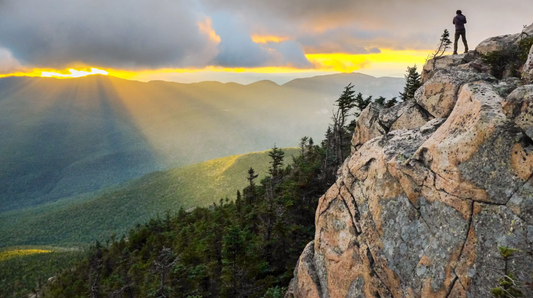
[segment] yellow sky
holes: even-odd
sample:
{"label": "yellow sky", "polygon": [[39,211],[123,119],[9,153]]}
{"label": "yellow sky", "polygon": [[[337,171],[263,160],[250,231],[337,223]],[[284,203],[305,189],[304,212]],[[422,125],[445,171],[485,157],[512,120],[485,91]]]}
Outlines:
{"label": "yellow sky", "polygon": [[[305,57],[311,62],[312,67],[303,69],[289,66],[280,66],[245,68],[228,68],[212,66],[201,68],[191,68],[179,69],[169,68],[146,70],[135,70],[109,69],[102,67],[79,66],[62,70],[52,69],[27,69],[22,71],[0,75],[0,77],[15,76],[47,77],[64,78],[75,78],[94,74],[109,75],[120,78],[143,81],[148,81],[168,75],[185,74],[220,73],[247,74],[247,73],[264,74],[293,74],[297,76],[301,74],[322,72],[326,73],[337,72],[360,72],[378,76],[402,76],[408,66],[417,65],[421,68],[431,51],[382,49],[381,53],[363,54],[330,53],[316,54],[306,54]],[[252,36],[257,43],[278,42],[285,40],[284,38],[268,36]],[[206,24],[205,28],[209,28],[211,24]],[[218,38],[213,33],[212,38]]]}
{"label": "yellow sky", "polygon": [[[95,74],[108,75],[125,79],[142,81],[163,80],[186,82],[209,80],[227,81],[236,80],[254,74],[254,79],[272,79],[275,75],[295,78],[316,75],[342,72],[346,73],[359,72],[375,76],[391,76],[400,77],[405,74],[407,66],[417,65],[421,68],[431,51],[413,50],[394,50],[381,48],[379,53],[360,54],[340,53],[315,53],[314,49],[312,53],[303,53],[309,64],[308,68],[294,67],[293,65],[253,67],[247,68],[231,68],[216,66],[209,66],[198,68],[169,68],[128,70],[124,69],[116,69],[100,66],[76,64],[66,69],[45,69],[24,67],[15,72],[4,74],[0,74],[0,78],[10,76],[51,77],[64,79],[81,77]],[[251,40],[262,48],[272,50],[272,46],[288,41],[294,41],[292,37],[258,34],[250,34]],[[211,40],[214,45],[220,45],[221,37],[214,31],[212,19],[208,17],[197,24],[199,30]]]}

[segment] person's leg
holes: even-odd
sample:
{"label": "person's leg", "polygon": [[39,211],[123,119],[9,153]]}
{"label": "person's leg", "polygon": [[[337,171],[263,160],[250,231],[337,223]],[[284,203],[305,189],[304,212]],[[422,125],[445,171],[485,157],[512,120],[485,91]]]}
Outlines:
{"label": "person's leg", "polygon": [[469,51],[467,42],[466,37],[466,30],[461,33],[462,39],[465,49],[465,53]]}
{"label": "person's leg", "polygon": [[454,51],[453,53],[454,55],[457,54],[457,49],[458,45],[457,44],[459,39],[460,33],[461,32],[455,31],[454,46]]}

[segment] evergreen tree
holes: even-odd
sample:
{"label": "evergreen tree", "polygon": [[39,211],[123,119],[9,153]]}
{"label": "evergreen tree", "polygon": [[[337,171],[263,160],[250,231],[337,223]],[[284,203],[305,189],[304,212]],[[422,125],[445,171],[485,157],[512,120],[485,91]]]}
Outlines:
{"label": "evergreen tree", "polygon": [[304,160],[305,158],[305,156],[308,148],[306,146],[307,143],[309,138],[306,136],[300,140],[300,157],[301,155]]}
{"label": "evergreen tree", "polygon": [[240,190],[237,190],[237,194],[235,202],[236,210],[237,218],[238,216],[238,220],[241,224],[243,221],[242,214],[243,202]]}
{"label": "evergreen tree", "polygon": [[154,260],[153,265],[153,271],[160,275],[160,284],[156,294],[157,297],[168,297],[166,286],[165,286],[168,274],[170,269],[179,261],[179,257],[176,256],[172,249],[163,246],[159,253],[156,260]]}
{"label": "evergreen tree", "polygon": [[393,106],[397,103],[396,97],[394,97],[389,100],[382,96],[381,96],[377,98],[374,102],[383,106],[386,108],[389,108]]}
{"label": "evergreen tree", "polygon": [[271,166],[269,170],[270,175],[273,179],[280,175],[281,173],[281,167],[283,163],[284,155],[284,151],[280,148],[279,148],[275,145],[268,154],[271,159],[272,159],[270,162]]}
{"label": "evergreen tree", "polygon": [[255,179],[259,176],[257,175],[252,167],[250,167],[250,169],[248,171],[248,175],[247,179],[249,182],[250,187],[254,187],[255,185],[253,181]]}
{"label": "evergreen tree", "polygon": [[382,96],[379,96],[378,98],[374,100],[374,102],[380,105],[384,106],[386,101],[386,98]]}
{"label": "evergreen tree", "polygon": [[349,85],[345,87],[340,97],[336,100],[336,104],[338,108],[340,120],[340,126],[344,126],[350,110],[356,106],[355,98],[354,93],[355,95],[355,91],[353,91],[354,86],[350,83]]}
{"label": "evergreen tree", "polygon": [[414,98],[415,93],[418,88],[422,86],[420,74],[417,71],[417,66],[415,65],[412,67],[407,66],[406,76],[405,74],[406,82],[404,89],[404,90],[405,91],[400,93],[400,98],[404,101],[413,100]]}
{"label": "evergreen tree", "polygon": [[355,106],[357,109],[354,114],[357,119],[359,117],[361,112],[372,102],[372,96],[367,96],[369,97],[364,98],[362,93],[359,92],[355,97]]}
{"label": "evergreen tree", "polygon": [[398,102],[396,97],[391,98],[390,100],[386,101],[385,106],[387,108],[389,108],[397,104]]}
{"label": "evergreen tree", "polygon": [[[331,156],[335,159],[335,164],[341,164],[349,153],[350,147],[350,140],[356,125],[356,121],[360,114],[372,101],[372,95],[364,98],[361,92],[354,96],[355,92],[353,89],[353,85],[351,84],[345,87],[344,91],[336,102],[337,110],[334,111],[332,119],[333,123],[326,134],[328,146],[327,148],[328,152],[327,155]],[[350,113],[353,108],[357,108],[353,114],[355,118],[347,124]]]}
{"label": "evergreen tree", "polygon": [[435,68],[436,62],[438,59],[442,57],[445,53],[451,46],[452,42],[449,38],[449,33],[447,29],[444,29],[444,31],[440,38],[439,43],[437,49],[433,53],[429,55],[427,60],[432,59],[433,59],[433,68]]}
{"label": "evergreen tree", "polygon": [[247,203],[250,204],[252,203],[256,196],[256,192],[254,180],[258,177],[258,173],[256,175],[254,170],[251,166],[248,171],[248,175],[247,179],[249,182],[249,186],[243,190],[243,194]]}
{"label": "evergreen tree", "polygon": [[244,256],[245,248],[245,241],[243,234],[238,226],[232,225],[226,228],[223,239],[223,262],[225,266],[222,277],[225,283],[223,293],[227,297],[242,297],[238,294],[240,291],[240,278],[241,272],[239,264]]}

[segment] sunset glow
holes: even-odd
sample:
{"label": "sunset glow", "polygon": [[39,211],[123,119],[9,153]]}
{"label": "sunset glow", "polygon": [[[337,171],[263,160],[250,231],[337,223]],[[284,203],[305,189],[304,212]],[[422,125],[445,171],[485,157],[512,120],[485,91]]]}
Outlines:
{"label": "sunset glow", "polygon": [[[104,6],[87,1],[54,0],[73,10],[68,13],[53,5],[28,6],[23,2],[37,0],[6,0],[13,5],[4,5],[0,11],[0,54],[0,77],[19,76],[73,78],[105,72],[110,76],[143,81],[166,80],[181,82],[197,82],[205,74],[204,80],[246,82],[265,79],[297,77],[301,74],[323,75],[338,72],[360,72],[373,76],[403,77],[407,66],[416,64],[422,67],[430,51],[434,50],[444,29],[453,33],[454,27],[451,20],[455,13],[448,2],[414,1],[395,1],[381,5],[368,1],[346,1],[334,6],[322,1],[310,3],[302,0],[294,2],[244,1],[157,1],[141,0],[144,4],[124,2],[128,5],[108,4],[105,17],[99,17]],[[461,4],[461,8],[468,15],[485,17],[473,17],[468,35],[468,44],[475,46],[487,38],[520,31],[530,23],[529,0],[516,0],[516,5],[493,4],[484,6],[482,0],[472,0]],[[503,24],[496,24],[492,21],[503,14],[512,16]]]}
{"label": "sunset glow", "polygon": [[[330,53],[306,54],[305,56],[313,66],[306,68],[297,68],[290,66],[275,66],[240,68],[232,68],[216,66],[208,66],[201,68],[172,68],[132,70],[114,69],[110,68],[105,70],[93,67],[86,67],[72,68],[65,70],[43,69],[28,69],[13,73],[0,75],[0,77],[15,76],[44,77],[51,77],[64,79],[81,77],[96,74],[107,75],[124,79],[147,81],[169,77],[176,74],[209,73],[234,73],[245,74],[249,73],[262,74],[298,74],[322,72],[341,72],[348,73],[356,71],[373,73],[372,75],[385,71],[386,75],[400,76],[404,74],[406,67],[416,64],[420,66],[424,64],[428,56],[432,51],[422,51],[408,50],[396,51],[382,48],[381,53],[365,54]],[[218,37],[213,31],[209,31],[211,21],[207,20],[202,26],[214,38]],[[280,40],[269,37],[264,37],[255,40],[262,42]]]}
{"label": "sunset glow", "polygon": [[68,73],[51,71],[44,71],[41,73],[41,77],[46,77],[67,78],[77,78],[86,76],[90,75],[94,75],[98,74],[103,75],[108,75],[107,71],[96,68],[90,68],[90,70],[84,70],[68,69]]}
{"label": "sunset glow", "polygon": [[275,43],[279,43],[283,41],[289,40],[289,38],[288,37],[270,36],[256,35],[252,35],[251,37],[253,42],[257,43],[264,44],[272,42]]}
{"label": "sunset glow", "polygon": [[92,75],[107,75],[110,73],[108,71],[92,67],[88,68],[76,69],[70,68],[66,70],[42,69],[38,68],[32,69],[24,69],[16,72],[4,74],[0,74],[0,78],[5,77],[12,77],[10,76],[18,77],[22,76],[31,77],[49,77],[65,79],[73,78],[77,78]]}
{"label": "sunset glow", "polygon": [[198,26],[201,32],[209,36],[210,40],[216,42],[216,43],[220,43],[221,39],[220,36],[218,36],[212,26],[212,22],[211,18],[206,18],[205,21],[201,22],[198,23]]}
{"label": "sunset glow", "polygon": [[390,64],[402,64],[404,69],[408,66],[416,64],[420,66],[424,64],[428,56],[433,51],[416,51],[412,50],[396,51],[384,49],[380,53],[359,55],[361,54],[345,54],[341,53],[325,54],[307,54],[306,58],[318,68],[322,70],[333,70],[341,72],[351,72],[375,66],[385,63]]}
{"label": "sunset glow", "polygon": [[387,70],[386,75],[394,74],[397,76],[402,76],[407,66],[417,65],[422,66],[425,62],[428,56],[432,51],[428,50],[424,51],[406,50],[398,51],[383,49],[381,53],[369,54],[346,54],[342,53],[324,54],[305,54],[306,58],[311,62],[312,67],[308,68],[296,68],[289,66],[252,67],[248,68],[229,68],[225,67],[209,66],[202,68],[178,69],[162,69],[135,71],[109,70],[109,75],[126,79],[133,79],[143,81],[148,81],[159,75],[209,72],[226,73],[234,73],[283,74],[292,73],[296,74],[308,73],[320,71],[327,72],[341,72],[348,73],[356,71]]}

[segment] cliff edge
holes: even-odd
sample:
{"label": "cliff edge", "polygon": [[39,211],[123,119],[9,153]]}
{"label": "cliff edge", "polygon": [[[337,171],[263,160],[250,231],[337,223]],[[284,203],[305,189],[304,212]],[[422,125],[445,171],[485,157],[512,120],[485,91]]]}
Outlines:
{"label": "cliff edge", "polygon": [[[314,241],[308,244],[300,258],[286,297],[491,297],[490,290],[497,285],[505,265],[499,254],[498,246],[510,247],[524,253],[508,264],[513,271],[533,274],[533,255],[525,253],[533,250],[533,46],[529,51],[527,61],[517,69],[503,69],[500,79],[494,75],[494,66],[482,58],[518,43],[524,36],[533,37],[533,23],[520,34],[490,38],[482,42],[475,50],[463,55],[446,56],[436,61],[430,60],[423,68],[423,86],[417,91],[414,102],[405,102],[388,109],[373,103],[362,112],[352,142],[352,154],[339,170],[337,181],[320,200],[315,217],[316,232]],[[512,76],[513,71],[518,72],[520,79]]]}

